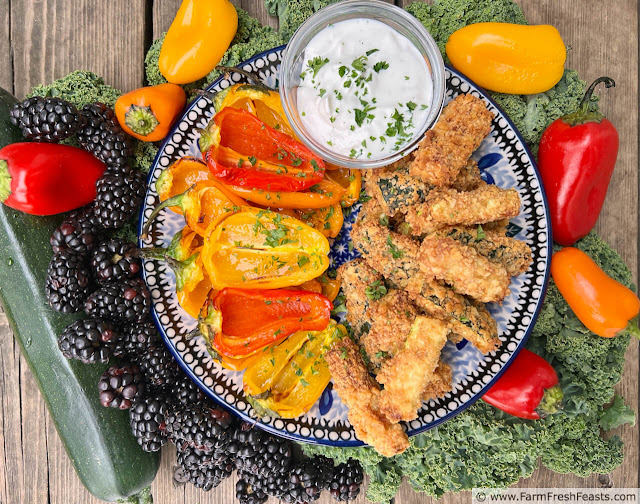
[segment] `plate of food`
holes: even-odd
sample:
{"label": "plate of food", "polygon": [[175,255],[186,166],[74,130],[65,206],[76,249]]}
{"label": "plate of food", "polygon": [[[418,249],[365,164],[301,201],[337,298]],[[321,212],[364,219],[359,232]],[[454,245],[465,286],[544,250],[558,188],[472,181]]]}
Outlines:
{"label": "plate of food", "polygon": [[[427,108],[437,109],[432,118],[423,118],[424,130],[407,131],[402,148],[368,156],[335,153],[323,155],[299,141],[309,126],[281,100],[277,88],[288,84],[282,65],[291,55],[297,34],[288,46],[267,51],[230,70],[191,103],[164,142],[151,169],[140,221],[140,248],[145,248],[143,274],[153,299],[153,316],[168,346],[185,371],[209,396],[267,431],[304,442],[344,446],[371,445],[387,456],[407,448],[408,438],[456,415],[482,396],[522,348],[537,317],[548,281],[551,237],[545,196],[533,158],[513,124],[484,91],[455,69],[442,67],[442,112],[438,103],[437,73]],[[380,73],[387,56],[370,41],[359,63],[348,68],[353,81]],[[320,82],[330,70],[341,76],[343,62],[318,60],[302,51],[303,69]],[[268,172],[269,187],[251,189],[245,182],[258,172]],[[278,145],[272,160],[264,160],[255,143]],[[365,165],[372,158],[381,168],[362,169],[345,167],[348,162]],[[394,113],[405,116],[421,104],[410,102]],[[348,113],[329,122],[349,124]],[[312,308],[305,313],[296,311],[302,305]],[[402,125],[394,118],[396,136]]]}

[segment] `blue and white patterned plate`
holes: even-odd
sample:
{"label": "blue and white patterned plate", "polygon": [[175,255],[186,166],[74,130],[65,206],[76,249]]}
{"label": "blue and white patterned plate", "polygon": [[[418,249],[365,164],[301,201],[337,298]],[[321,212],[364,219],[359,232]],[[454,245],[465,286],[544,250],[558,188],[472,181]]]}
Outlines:
{"label": "blue and white patterned plate", "polygon": [[[491,133],[474,155],[486,181],[505,188],[517,188],[522,201],[521,215],[511,221],[510,234],[529,243],[534,260],[528,271],[512,280],[510,296],[501,304],[489,304],[489,310],[497,321],[502,345],[497,351],[485,356],[464,341],[456,345],[449,343],[444,347],[443,358],[453,369],[453,389],[442,398],[426,402],[415,420],[407,423],[406,428],[410,436],[429,429],[459,413],[478,399],[501,373],[524,345],[537,317],[548,281],[551,244],[547,204],[539,176],[531,155],[521,137],[507,117],[481,89],[453,69],[447,69],[447,101],[462,93],[470,93],[483,99],[495,116]],[[179,306],[175,292],[175,277],[165,263],[147,260],[144,264],[144,277],[153,297],[153,317],[169,348],[185,371],[209,396],[267,431],[303,442],[343,446],[356,446],[361,444],[347,420],[347,409],[330,384],[319,400],[305,416],[290,420],[269,417],[259,418],[242,393],[242,373],[225,370],[209,356],[202,338],[187,340],[185,335],[195,327],[196,321]],[[140,219],[141,227],[159,201],[154,182],[163,170],[182,156],[200,156],[197,144],[198,128],[204,128],[214,113],[213,103],[207,97],[198,97],[188,108],[160,149],[149,176],[149,186]],[[283,46],[258,55],[241,65],[243,69],[256,73],[268,86],[275,87]],[[166,210],[152,225],[149,241],[140,242],[140,246],[168,246],[173,235],[184,226],[183,217]],[[357,204],[345,218],[343,230],[333,242],[330,259],[334,268],[357,257],[359,253],[350,245],[349,234],[359,209]],[[209,87],[210,91],[217,92],[241,80],[238,73],[222,78]]]}

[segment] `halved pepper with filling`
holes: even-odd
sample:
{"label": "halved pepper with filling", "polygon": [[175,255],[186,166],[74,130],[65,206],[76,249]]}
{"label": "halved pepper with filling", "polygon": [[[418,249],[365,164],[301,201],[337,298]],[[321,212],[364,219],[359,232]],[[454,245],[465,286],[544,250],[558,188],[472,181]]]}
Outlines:
{"label": "halved pepper with filling", "polygon": [[247,203],[243,199],[230,192],[219,182],[215,180],[201,180],[182,193],[162,201],[153,211],[149,217],[142,231],[142,237],[146,236],[153,221],[162,210],[168,207],[178,207],[182,213],[189,227],[203,237],[209,225],[217,223],[225,217],[237,211]]}
{"label": "halved pepper with filling", "polygon": [[257,117],[245,110],[230,107],[226,107],[215,115],[206,130],[201,130],[199,145],[211,172],[216,178],[229,184],[273,191],[301,191],[312,186],[322,180],[325,172],[324,162],[296,139],[268,125]]}
{"label": "halved pepper with filling", "polygon": [[299,331],[280,344],[263,353],[257,361],[247,368],[243,377],[243,386],[245,393],[256,408],[267,414],[275,414],[283,418],[295,418],[307,412],[315,404],[330,381],[331,374],[323,357],[324,353],[334,341],[347,335],[346,329],[332,320],[323,331]]}
{"label": "halved pepper with filling", "polygon": [[202,252],[202,261],[214,288],[221,290],[226,287],[266,289],[295,286],[321,275],[329,266],[329,243],[326,237],[311,227],[296,219],[268,210],[264,210],[251,207],[243,207],[239,212],[231,215],[217,224],[210,227],[205,236],[205,241]]}
{"label": "halved pepper with filling", "polygon": [[239,83],[217,93],[213,101],[216,112],[219,112],[226,107],[236,108],[245,110],[257,117],[269,126],[295,138],[297,138],[289,124],[283,109],[279,93],[259,85],[243,83]]}
{"label": "halved pepper with filling", "polygon": [[264,290],[226,288],[214,295],[210,294],[202,308],[197,328],[207,341],[209,347],[220,356],[234,358],[251,355],[268,345],[275,344],[297,331],[322,330],[330,323],[331,302],[323,295],[307,291],[278,289]]}

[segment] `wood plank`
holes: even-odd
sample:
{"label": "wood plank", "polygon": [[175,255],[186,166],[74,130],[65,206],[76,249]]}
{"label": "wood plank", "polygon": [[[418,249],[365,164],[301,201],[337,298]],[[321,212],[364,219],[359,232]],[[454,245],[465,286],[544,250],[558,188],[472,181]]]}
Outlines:
{"label": "wood plank", "polygon": [[13,92],[13,59],[10,34],[11,29],[10,18],[10,2],[3,2],[0,5],[0,66],[3,70],[0,74],[0,86],[10,92]]}
{"label": "wood plank", "polygon": [[143,84],[143,67],[140,63],[144,56],[145,0],[112,0],[108,2],[97,2],[90,0],[12,0],[11,4],[11,36],[14,58],[15,93],[20,99],[35,85],[44,82],[48,83],[78,69],[90,70],[103,77],[106,82],[122,90],[130,90]]}

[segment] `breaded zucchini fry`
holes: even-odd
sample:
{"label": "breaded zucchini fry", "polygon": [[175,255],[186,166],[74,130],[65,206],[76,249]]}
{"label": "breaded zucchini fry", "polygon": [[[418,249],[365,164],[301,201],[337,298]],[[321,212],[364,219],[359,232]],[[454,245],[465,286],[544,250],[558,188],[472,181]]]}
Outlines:
{"label": "breaded zucchini fry", "polygon": [[452,286],[456,292],[467,295],[479,301],[486,302],[499,302],[509,295],[510,276],[503,266],[490,261],[474,249],[459,242],[450,237],[441,237],[434,235],[428,235],[421,244],[418,258],[422,272],[428,276],[432,276]]}
{"label": "breaded zucchini fry", "polygon": [[472,153],[478,148],[482,141],[490,132],[493,115],[486,107],[482,100],[469,94],[458,96],[444,108],[440,117],[433,129],[427,131],[416,152],[416,156],[411,166],[410,173],[424,182],[439,187],[446,187],[452,185],[461,170],[466,164]]}
{"label": "breaded zucchini fry", "polygon": [[471,191],[479,187],[479,186],[483,181],[481,177],[478,165],[475,161],[469,159],[464,167],[462,168],[453,182],[452,187],[458,191]]}
{"label": "breaded zucchini fry", "polygon": [[380,285],[384,286],[382,275],[366,264],[363,259],[357,259],[339,266],[339,272],[342,277],[342,281],[341,285],[345,295],[347,312],[346,317],[358,336],[363,332],[367,332],[372,323],[372,317],[370,311],[370,304],[372,301],[366,294],[367,288],[379,281]]}
{"label": "breaded zucchini fry", "polygon": [[380,410],[391,422],[408,421],[416,418],[428,385],[434,378],[434,373],[439,363],[441,351],[446,342],[449,330],[446,322],[426,316],[417,316],[411,325],[409,333],[403,346],[393,357],[385,361],[376,377],[377,381],[385,386],[380,396]]}
{"label": "breaded zucchini fry", "polygon": [[451,332],[448,338],[455,343],[465,338],[484,354],[495,350],[501,345],[496,322],[482,303],[476,303],[434,279],[428,280],[420,273],[413,278],[405,288],[416,305],[422,312],[449,322]]}
{"label": "breaded zucchini fry", "polygon": [[425,202],[413,206],[408,209],[405,220],[411,227],[413,234],[419,235],[449,226],[460,225],[471,226],[517,216],[520,211],[520,199],[517,191],[513,189],[501,189],[494,185],[490,185],[483,182],[476,189],[466,192],[459,192],[454,189],[442,189],[431,191]]}
{"label": "breaded zucchini fry", "polygon": [[472,247],[481,255],[493,262],[503,265],[511,277],[517,275],[527,270],[532,261],[532,256],[530,248],[525,242],[504,236],[500,231],[486,230],[481,228],[459,227],[451,227],[440,230],[435,233],[438,236],[448,236],[461,243]]}
{"label": "breaded zucchini fry", "polygon": [[373,197],[377,200],[386,216],[392,218],[407,211],[410,206],[424,201],[429,192],[433,187],[409,175],[407,169],[400,169],[395,171],[383,170],[372,170],[367,177],[367,189]]}
{"label": "breaded zucchini fry", "polygon": [[442,361],[440,361],[434,372],[433,379],[427,384],[422,397],[423,401],[427,401],[438,398],[443,396],[452,389],[452,374],[451,367]]}
{"label": "breaded zucchini fry", "polygon": [[399,424],[389,422],[379,410],[380,388],[374,379],[369,374],[359,350],[350,338],[346,337],[335,343],[325,355],[325,359],[331,372],[334,383],[334,388],[342,400],[349,407],[348,417],[359,439],[373,446],[376,451],[387,458],[404,452],[409,446],[408,438]]}

